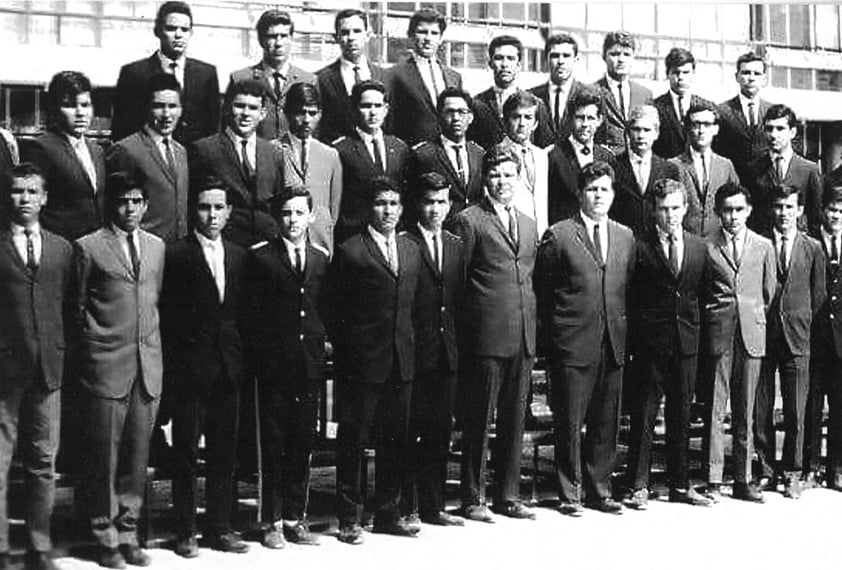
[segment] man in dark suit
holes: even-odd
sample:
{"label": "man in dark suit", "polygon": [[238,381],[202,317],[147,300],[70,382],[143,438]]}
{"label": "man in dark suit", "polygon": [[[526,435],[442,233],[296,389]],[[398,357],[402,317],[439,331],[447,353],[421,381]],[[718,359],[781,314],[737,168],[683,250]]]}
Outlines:
{"label": "man in dark suit", "polygon": [[389,124],[387,130],[410,145],[423,141],[430,141],[438,138],[441,133],[437,112],[438,97],[446,88],[462,89],[462,78],[458,72],[438,62],[438,53],[447,22],[443,15],[433,9],[423,8],[413,14],[409,21],[408,35],[413,48],[407,59],[389,69],[384,81],[389,91],[392,104]]}
{"label": "man in dark suit", "polygon": [[803,214],[799,218],[799,229],[817,236],[821,226],[821,194],[822,190],[821,173],[818,165],[796,154],[792,145],[797,133],[796,128],[796,117],[792,109],[784,105],[771,105],[763,116],[763,130],[767,138],[768,150],[748,166],[748,180],[746,184],[752,193],[752,202],[756,206],[748,223],[750,228],[759,233],[764,234],[771,232],[773,225],[773,217],[771,205],[771,195],[775,187],[782,184],[794,187],[805,196]]}
{"label": "man in dark suit", "polygon": [[409,523],[400,509],[401,489],[407,478],[408,428],[415,356],[413,317],[414,298],[422,261],[418,248],[412,239],[395,231],[402,209],[398,186],[389,177],[379,177],[369,183],[370,223],[357,234],[337,246],[329,271],[329,333],[334,345],[337,374],[339,421],[337,436],[337,512],[339,519],[339,540],[348,544],[360,544],[363,540],[360,519],[363,507],[362,482],[363,452],[372,428],[376,428],[376,486],[374,531],[401,536],[414,536],[420,529]]}
{"label": "man in dark suit", "polygon": [[568,107],[572,122],[570,135],[557,141],[548,154],[548,182],[549,186],[548,207],[548,221],[550,225],[574,215],[580,210],[579,198],[578,177],[581,169],[595,161],[609,162],[613,156],[608,148],[594,142],[594,135],[602,121],[602,101],[598,91],[590,87],[582,87],[570,101]]}
{"label": "man in dark suit", "polygon": [[602,112],[603,121],[595,136],[596,142],[608,146],[614,154],[619,154],[625,147],[627,122],[631,110],[641,105],[650,104],[652,97],[651,91],[644,86],[630,79],[636,51],[636,38],[626,30],[607,33],[604,39],[602,54],[606,67],[606,75],[593,85],[601,92],[603,104]]}
{"label": "man in dark suit", "polygon": [[269,201],[283,189],[284,163],[281,148],[257,136],[256,128],[265,115],[266,92],[261,81],[249,79],[232,85],[226,94],[225,109],[225,130],[195,142],[189,150],[191,184],[198,187],[209,173],[222,181],[229,189],[228,202],[232,209],[231,216],[225,228],[224,237],[244,248],[272,238],[277,234],[277,225],[269,211]]}
{"label": "man in dark suit", "polygon": [[720,130],[714,141],[713,151],[731,160],[743,185],[749,187],[750,181],[748,165],[765,153],[768,147],[767,138],[763,130],[762,120],[770,104],[760,96],[760,90],[766,84],[767,72],[767,62],[763,57],[753,52],[747,52],[737,58],[735,79],[739,87],[739,93],[733,98],[724,102],[719,105],[720,119]]}
{"label": "man in dark suit", "polygon": [[1,174],[0,191],[6,216],[0,235],[0,343],[4,348],[0,369],[3,387],[0,396],[0,532],[0,569],[12,568],[9,558],[8,478],[13,452],[17,446],[25,471],[25,514],[27,538],[26,570],[54,570],[55,566],[48,555],[51,549],[50,522],[54,499],[53,483],[56,457],[59,441],[61,388],[65,367],[65,320],[72,266],[72,248],[68,242],[40,227],[39,214],[47,199],[44,179],[34,164],[22,163]]}
{"label": "man in dark suit", "polygon": [[[607,218],[614,195],[612,167],[605,162],[594,162],[584,167],[579,175],[581,208],[579,215],[554,224],[545,235],[539,249],[536,287],[542,338],[549,349],[553,419],[554,423],[556,468],[560,486],[561,513],[581,517],[583,499],[594,509],[613,514],[622,514],[622,505],[611,498],[611,476],[616,455],[621,389],[626,343],[626,288],[632,276],[634,257],[634,240],[631,230]],[[581,441],[582,428],[587,425],[586,440]],[[586,460],[584,474],[582,466],[583,456]]]}
{"label": "man in dark suit", "polygon": [[688,111],[694,105],[714,106],[712,102],[702,98],[692,92],[695,76],[696,61],[692,53],[684,47],[673,47],[665,58],[665,64],[670,90],[655,99],[652,104],[658,111],[660,119],[660,126],[659,135],[653,146],[653,151],[656,155],[669,159],[677,156],[685,152],[688,140],[685,129],[685,122]]}
{"label": "man in dark suit", "polygon": [[483,197],[482,165],[483,149],[475,143],[466,139],[467,130],[473,119],[470,95],[465,91],[453,88],[446,88],[439,96],[437,106],[441,136],[419,143],[412,147],[412,151],[407,168],[407,181],[413,186],[424,173],[436,172],[445,177],[450,190],[450,205],[446,225],[450,226],[455,215],[472,203],[478,202]]}
{"label": "man in dark suit", "polygon": [[[760,466],[760,482],[766,479],[774,489],[775,475],[782,475],[784,486],[783,493],[785,497],[798,499],[801,493],[801,475],[804,450],[804,419],[809,386],[809,365],[812,321],[815,315],[824,303],[826,291],[824,256],[820,242],[797,230],[797,222],[803,213],[805,195],[795,187],[781,184],[772,188],[770,197],[774,228],[770,237],[777,253],[778,286],[770,307],[766,329],[767,352],[761,366],[756,398],[754,442]],[[783,404],[785,434],[780,469],[775,469],[776,432],[774,420],[776,371],[780,377],[780,387]]]}
{"label": "man in dark suit", "polygon": [[159,49],[149,57],[124,65],[121,69],[114,92],[113,115],[111,127],[112,140],[118,141],[140,130],[146,122],[148,83],[150,78],[163,72],[174,75],[182,88],[182,116],[173,137],[184,145],[217,132],[219,125],[219,86],[216,68],[212,65],[186,56],[187,47],[193,30],[192,12],[188,4],[180,1],[167,1],[160,6],[155,21],[154,32],[160,43]]}
{"label": "man in dark suit", "polygon": [[218,181],[206,180],[192,201],[193,233],[167,247],[161,306],[162,332],[168,379],[173,393],[173,453],[174,459],[173,500],[176,522],[176,554],[186,558],[198,556],[196,534],[197,478],[199,438],[204,434],[206,445],[206,531],[203,536],[211,548],[225,552],[245,553],[249,548],[232,530],[233,479],[236,457],[240,392],[242,380],[242,343],[239,330],[241,312],[244,308],[244,275],[246,255],[244,249],[220,237],[231,211],[227,198],[228,189]]}
{"label": "man in dark suit", "polygon": [[511,206],[518,181],[519,157],[510,146],[498,145],[488,151],[483,160],[483,173],[486,195],[483,201],[460,212],[455,221],[457,232],[463,241],[467,273],[460,344],[465,350],[459,354],[466,359],[460,392],[466,400],[462,403],[463,443],[461,473],[462,515],[471,520],[486,522],[494,521],[485,504],[486,468],[489,425],[496,412],[496,436],[492,452],[495,477],[492,494],[493,510],[504,516],[521,519],[534,519],[534,513],[523,505],[519,498],[520,467],[526,400],[535,354],[535,298],[532,287],[532,277],[537,241],[536,222]]}
{"label": "man in dark suit", "polygon": [[369,61],[365,53],[370,36],[367,13],[355,8],[348,8],[337,12],[334,22],[335,39],[341,49],[341,55],[336,61],[316,72],[317,83],[323,104],[323,114],[317,138],[329,145],[339,137],[353,135],[357,126],[355,108],[352,104],[351,95],[354,85],[362,81],[369,80],[382,81],[384,77],[384,69]]}
{"label": "man in dark suit", "polygon": [[464,521],[445,512],[445,489],[458,370],[457,313],[464,285],[465,265],[460,238],[442,228],[450,206],[450,189],[445,178],[435,171],[421,175],[413,197],[418,211],[418,223],[409,227],[407,234],[416,243],[424,261],[420,270],[415,302],[415,376],[411,401],[410,436],[411,477],[402,494],[405,510],[417,513],[423,522],[444,526],[462,526]]}
{"label": "man in dark suit", "polygon": [[188,232],[187,210],[189,183],[186,149],[172,137],[181,116],[181,88],[174,76],[167,74],[160,74],[150,79],[147,106],[148,113],[146,123],[142,129],[113,145],[109,150],[106,162],[108,172],[127,172],[145,188],[149,196],[149,206],[140,227],[169,243],[184,237]]}
{"label": "man in dark suit", "polygon": [[401,192],[404,185],[405,169],[409,156],[409,147],[395,136],[384,134],[383,127],[390,101],[384,84],[378,81],[363,81],[353,86],[350,103],[356,116],[356,127],[353,133],[334,141],[342,164],[342,198],[334,236],[336,243],[340,243],[365,227],[370,216],[370,183],[377,176],[386,176],[392,179]]}
{"label": "man in dark suit", "polygon": [[50,198],[41,213],[40,220],[45,228],[69,240],[74,240],[102,226],[102,208],[104,191],[105,169],[102,149],[98,144],[84,136],[93,118],[92,91],[89,79],[79,72],[65,71],[54,75],[48,87],[48,131],[33,139],[22,141],[21,149],[22,159],[38,166],[45,181],[45,188]]}
{"label": "man in dark suit", "polygon": [[106,187],[106,212],[109,225],[75,242],[75,293],[74,306],[77,373],[85,393],[81,403],[85,424],[82,428],[86,463],[77,506],[83,507],[98,545],[97,562],[106,568],[124,568],[126,563],[142,566],[150,565],[150,556],[138,547],[137,527],[144,498],[150,438],[160,399],[163,367],[159,324],[158,301],[163,279],[165,252],[165,242],[139,228],[149,200],[143,187],[122,172],[110,175]]}
{"label": "man in dark suit", "polygon": [[288,12],[272,9],[262,13],[256,25],[258,40],[264,55],[259,63],[231,72],[229,84],[250,79],[258,80],[262,82],[267,93],[266,116],[259,124],[257,130],[258,136],[269,140],[277,138],[290,128],[283,111],[285,100],[290,87],[296,83],[316,84],[316,76],[292,64],[290,60],[290,51],[293,44],[294,24]]}
{"label": "man in dark suit", "polygon": [[[505,102],[511,95],[520,90],[516,83],[522,64],[524,49],[522,42],[516,37],[509,35],[502,35],[492,39],[488,47],[488,66],[493,74],[494,85],[474,97],[472,105],[473,111],[473,121],[468,129],[467,138],[473,141],[486,150],[501,142],[505,136],[505,127],[502,108]],[[549,127],[550,122],[544,103],[539,103],[537,115],[540,128],[534,133],[532,142],[542,148],[552,145],[555,137]]]}
{"label": "man in dark suit", "polygon": [[629,288],[630,336],[639,372],[639,384],[633,388],[633,396],[627,477],[631,494],[624,504],[640,511],[647,507],[654,431],[661,399],[665,395],[667,470],[670,501],[708,507],[712,502],[690,486],[688,459],[690,412],[696,376],[700,329],[700,309],[699,292],[705,272],[706,250],[704,240],[683,230],[682,223],[687,210],[685,191],[680,182],[663,179],[656,181],[648,198],[654,218],[654,226],[636,240],[634,271]]}
{"label": "man in dark suit", "polygon": [[579,60],[579,48],[577,40],[568,33],[557,33],[549,36],[545,41],[544,54],[549,72],[548,81],[528,90],[542,101],[548,111],[546,116],[549,120],[549,127],[541,127],[552,133],[552,142],[556,144],[566,139],[571,133],[573,129],[573,118],[571,102],[575,100],[583,84],[573,77],[573,71]]}
{"label": "man in dark suit", "polygon": [[259,391],[261,444],[263,461],[262,486],[263,506],[262,521],[266,526],[262,539],[263,546],[275,549],[284,548],[287,539],[297,544],[318,545],[316,537],[310,534],[306,511],[309,499],[310,464],[317,421],[320,386],[325,377],[326,334],[323,322],[328,254],[326,249],[308,240],[308,228],[315,218],[312,198],[306,188],[300,186],[287,189],[273,201],[273,209],[279,221],[280,234],[270,242],[251,251],[249,262],[249,299],[246,318],[247,343],[255,357]]}

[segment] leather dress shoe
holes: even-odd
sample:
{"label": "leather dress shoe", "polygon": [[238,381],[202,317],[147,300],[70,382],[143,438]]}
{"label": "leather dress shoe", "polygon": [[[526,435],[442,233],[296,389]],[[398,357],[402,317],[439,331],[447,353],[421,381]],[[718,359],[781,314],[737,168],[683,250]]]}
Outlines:
{"label": "leather dress shoe", "polygon": [[461,516],[466,519],[478,522],[491,523],[495,522],[493,517],[485,505],[464,505],[460,512]]}
{"label": "leather dress shoe", "polygon": [[649,494],[647,489],[643,488],[635,490],[623,500],[623,504],[628,508],[641,511],[648,509],[648,498]]}
{"label": "leather dress shoe", "polygon": [[580,501],[563,501],[559,506],[559,512],[565,515],[573,517],[581,517],[584,513],[584,509]]}
{"label": "leather dress shoe", "polygon": [[319,545],[318,537],[312,534],[309,529],[309,526],[306,520],[299,521],[293,526],[283,525],[283,531],[284,537],[290,542],[301,545],[308,545],[315,546]]}
{"label": "leather dress shoe", "polygon": [[114,569],[125,569],[127,565],[125,559],[118,549],[106,547],[102,546],[99,550],[97,557],[97,563],[102,567]]}
{"label": "leather dress shoe", "polygon": [[605,497],[585,503],[587,507],[604,513],[616,515],[621,515],[623,511],[623,505],[609,497]]}
{"label": "leather dress shoe", "polygon": [[207,541],[208,545],[211,549],[223,552],[241,554],[249,551],[249,545],[245,542],[234,532],[232,531],[219,534],[214,534],[207,537]]}
{"label": "leather dress shoe", "polygon": [[286,545],[286,541],[284,537],[285,533],[273,526],[265,530],[261,539],[261,544],[265,547],[271,549],[283,549]]}
{"label": "leather dress shoe", "polygon": [[720,502],[722,498],[721,489],[721,483],[709,483],[706,488],[704,492],[704,496],[710,500],[715,504]]}
{"label": "leather dress shoe", "polygon": [[185,558],[194,558],[199,555],[197,538],[194,536],[190,536],[190,537],[178,539],[175,548],[175,553],[179,556]]}
{"label": "leather dress shoe", "polygon": [[537,517],[534,512],[526,507],[522,503],[516,502],[507,502],[499,507],[495,506],[492,510],[496,513],[510,518],[526,520],[533,520]]}
{"label": "leather dress shoe", "polygon": [[363,535],[363,530],[359,523],[348,523],[340,525],[338,536],[338,540],[344,543],[352,545],[358,545],[363,544],[364,540]]}
{"label": "leather dress shoe", "polygon": [[415,537],[418,533],[420,529],[410,524],[405,518],[401,518],[383,521],[375,517],[373,532],[380,534],[388,534],[396,536],[411,537]]}
{"label": "leather dress shoe", "polygon": [[713,500],[699,493],[691,487],[686,490],[670,489],[668,497],[669,502],[688,504],[693,506],[710,507],[713,505]]}
{"label": "leather dress shoe", "polygon": [[444,511],[439,511],[429,514],[425,514],[421,515],[421,521],[428,524],[439,526],[464,526],[464,519],[452,515]]}
{"label": "leather dress shoe", "polygon": [[776,483],[776,478],[772,476],[763,476],[758,480],[757,485],[758,489],[762,491],[775,491],[777,486]]}
{"label": "leather dress shoe", "polygon": [[42,552],[33,550],[26,552],[24,558],[24,570],[57,570],[57,568],[52,560],[46,552]]}
{"label": "leather dress shoe", "polygon": [[764,498],[761,492],[754,483],[735,483],[733,487],[732,498],[749,502],[762,503],[764,502]]}
{"label": "leather dress shoe", "polygon": [[421,520],[418,512],[413,512],[400,518],[410,527],[417,529],[417,532],[420,532],[421,528]]}
{"label": "leather dress shoe", "polygon": [[784,483],[783,496],[787,498],[796,499],[800,499],[802,491],[801,482],[797,473],[795,474],[787,474],[784,479]]}
{"label": "leather dress shoe", "polygon": [[146,552],[136,545],[123,544],[125,545],[120,545],[120,551],[127,564],[135,566],[139,566],[143,567],[151,565],[151,557]]}

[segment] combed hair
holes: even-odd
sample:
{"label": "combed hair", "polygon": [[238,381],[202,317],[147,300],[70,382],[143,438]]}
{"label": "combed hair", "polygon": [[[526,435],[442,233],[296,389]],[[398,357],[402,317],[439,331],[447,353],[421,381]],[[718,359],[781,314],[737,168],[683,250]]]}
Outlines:
{"label": "combed hair", "polygon": [[350,97],[352,107],[356,108],[360,105],[362,94],[367,91],[371,90],[375,90],[383,94],[385,104],[389,102],[389,94],[383,82],[371,79],[359,82],[353,86]]}
{"label": "combed hair", "polygon": [[569,44],[573,46],[574,51],[574,55],[578,55],[579,51],[578,42],[575,37],[567,33],[554,33],[547,37],[544,47],[544,52],[545,58],[549,53],[549,52],[554,45]]}
{"label": "combed hair", "polygon": [[657,200],[666,198],[670,194],[677,193],[681,193],[685,206],[687,203],[687,191],[683,183],[669,178],[664,178],[654,181],[651,190],[646,193],[646,199],[653,208],[657,204]]}
{"label": "combed hair", "polygon": [[422,8],[414,13],[411,17],[409,22],[407,35],[411,37],[415,32],[420,23],[435,23],[439,25],[439,29],[442,35],[445,32],[447,25],[446,19],[441,13],[434,9],[430,8]]}
{"label": "combed hair", "polygon": [[718,188],[715,195],[715,211],[720,213],[725,200],[731,197],[736,196],[741,194],[745,197],[747,204],[751,205],[751,194],[745,187],[738,183],[734,182],[727,182]]}
{"label": "combed hair", "polygon": [[520,158],[517,152],[511,145],[503,144],[497,144],[490,148],[484,155],[482,165],[482,175],[484,179],[492,168],[506,162],[511,162],[515,164],[520,172],[521,165]]}
{"label": "combed hair", "polygon": [[696,62],[694,56],[688,49],[681,47],[673,47],[669,52],[665,58],[665,68],[668,75],[671,71],[688,63],[692,64],[694,70],[696,66]]}
{"label": "combed hair", "polygon": [[610,164],[604,161],[595,161],[582,168],[577,178],[579,193],[589,184],[595,180],[605,176],[608,176],[613,184],[615,180],[615,173]]}
{"label": "combed hair", "polygon": [[603,43],[602,55],[605,56],[609,49],[616,45],[630,48],[634,51],[636,51],[636,39],[631,33],[624,30],[618,30],[606,34]]}
{"label": "combed hair", "polygon": [[159,37],[162,32],[168,15],[176,13],[186,15],[190,20],[191,29],[193,24],[193,15],[190,7],[186,2],[178,1],[167,1],[161,5],[156,15],[156,18],[154,26],[154,34]]}
{"label": "combed hair", "polygon": [[321,110],[322,106],[321,98],[318,89],[315,85],[303,82],[298,82],[291,85],[288,90],[285,97],[283,109],[284,114],[289,116],[299,111],[306,106],[314,106]]}
{"label": "combed hair", "polygon": [[352,17],[357,16],[361,18],[366,29],[368,29],[368,17],[366,12],[355,8],[342,9],[336,14],[334,22],[334,32],[338,33],[339,26],[341,21]]}
{"label": "combed hair", "polygon": [[523,58],[523,45],[520,39],[511,35],[502,35],[493,38],[489,44],[487,52],[488,54],[488,59],[491,60],[494,54],[499,47],[510,45],[516,47],[518,54],[518,58],[521,62]]}
{"label": "combed hair", "polygon": [[292,36],[294,32],[294,23],[290,16],[287,12],[275,9],[271,9],[262,13],[255,26],[257,33],[259,37],[265,35],[269,28],[279,25],[286,25],[290,26],[290,36]]}
{"label": "combed hair", "polygon": [[[34,163],[28,162],[23,162],[7,170],[0,178],[0,192],[4,195],[8,194],[11,190],[15,179],[20,179],[38,176],[44,183],[45,177],[41,168]],[[47,192],[46,184],[42,184],[44,191]]]}

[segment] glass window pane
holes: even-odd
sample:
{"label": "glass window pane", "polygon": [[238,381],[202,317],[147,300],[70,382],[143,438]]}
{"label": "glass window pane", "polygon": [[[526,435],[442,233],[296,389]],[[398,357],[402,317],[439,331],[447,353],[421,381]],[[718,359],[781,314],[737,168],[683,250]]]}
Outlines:
{"label": "glass window pane", "polygon": [[622,25],[622,10],[619,10],[617,4],[603,3],[592,3],[587,5],[588,16],[587,20],[591,28],[597,30],[607,30],[605,31],[620,29]]}
{"label": "glass window pane", "polygon": [[26,15],[22,14],[4,13],[0,13],[0,44],[9,44],[13,45],[25,43],[26,37]]}
{"label": "glass window pane", "polygon": [[411,14],[415,11],[416,2],[387,2],[387,10],[390,12],[403,12]]}
{"label": "glass window pane", "polygon": [[816,14],[816,27],[815,25],[817,47],[836,50],[840,49],[839,22],[839,11],[838,6],[819,4],[815,6]]}
{"label": "glass window pane", "polygon": [[790,87],[794,89],[813,90],[812,73],[812,69],[792,68],[790,75]]}
{"label": "glass window pane", "polygon": [[584,29],[585,25],[588,7],[585,3],[566,2],[562,5],[546,5],[548,14],[546,22],[553,22],[553,19],[557,20],[566,28],[577,28]]}
{"label": "glass window pane", "polygon": [[788,82],[789,68],[781,66],[776,66],[771,69],[771,84],[773,87],[788,88],[789,86]]}
{"label": "glass window pane", "polygon": [[502,4],[503,8],[503,19],[508,21],[523,22],[526,18],[526,10],[525,4],[514,2],[505,2]]}
{"label": "glass window pane", "polygon": [[823,91],[842,91],[842,72],[830,70],[816,70],[816,89]]}
{"label": "glass window pane", "polygon": [[464,19],[465,15],[465,7],[464,3],[460,2],[456,2],[451,5],[451,17],[454,19]]}
{"label": "glass window pane", "polygon": [[790,33],[789,46],[796,48],[809,48],[811,43],[810,34],[810,20],[809,15],[810,5],[789,5],[789,11]]}
{"label": "glass window pane", "polygon": [[465,66],[465,50],[466,44],[459,42],[452,42],[450,45],[450,61],[449,66],[457,68],[461,68]]}
{"label": "glass window pane", "polygon": [[782,45],[786,45],[786,5],[771,5],[768,7],[770,15],[770,34],[769,41],[774,44]]}
{"label": "glass window pane", "polygon": [[[689,12],[689,22],[693,22],[690,26],[690,32],[693,38],[706,39],[719,39],[722,35],[717,23],[717,10],[718,6],[713,4],[691,4]],[[677,35],[680,31],[672,32],[671,28],[667,28],[668,33]],[[657,5],[660,11],[663,5]],[[742,17],[747,18],[747,13]],[[679,28],[683,34],[683,28]],[[660,32],[665,30],[659,28]]]}
{"label": "glass window pane", "polygon": [[29,16],[28,26],[29,30],[29,41],[32,44],[45,45],[53,45],[57,43],[57,18],[53,16],[35,15],[33,14]]}
{"label": "glass window pane", "polygon": [[9,109],[11,118],[9,128],[14,132],[36,132],[40,127],[36,121],[37,95],[37,89],[29,88],[12,88],[8,90],[9,98]]}
{"label": "glass window pane", "polygon": [[[632,30],[638,33],[650,34],[655,33],[655,8],[654,4],[644,3],[630,3],[628,4],[623,4],[623,27],[628,30]],[[613,5],[613,9],[617,11],[617,5]]]}
{"label": "glass window pane", "polygon": [[125,49],[126,45],[137,46],[141,46],[148,45],[150,50],[156,49],[158,45],[157,39],[152,35],[148,22],[141,20],[118,20],[102,19],[101,24],[102,33],[101,36],[101,47],[106,48]]}
{"label": "glass window pane", "polygon": [[73,46],[84,46],[91,47],[97,45],[97,40],[96,33],[99,23],[98,19],[62,16],[59,18],[60,28],[60,41],[62,45]]}
{"label": "glass window pane", "polygon": [[756,41],[766,41],[767,28],[765,18],[766,10],[766,6],[758,5],[752,5],[751,10],[752,40]]}
{"label": "glass window pane", "polygon": [[487,67],[487,55],[486,46],[482,44],[467,44],[467,68],[481,69]]}
{"label": "glass window pane", "polygon": [[718,4],[717,6],[719,37],[726,38],[730,41],[737,42],[744,42],[748,43],[750,40],[750,26],[749,7],[743,4]]}

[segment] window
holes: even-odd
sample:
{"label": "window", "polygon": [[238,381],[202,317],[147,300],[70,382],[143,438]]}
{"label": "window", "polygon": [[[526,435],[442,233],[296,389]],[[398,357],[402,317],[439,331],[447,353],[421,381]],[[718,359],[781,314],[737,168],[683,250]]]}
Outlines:
{"label": "window", "polygon": [[449,44],[450,50],[450,66],[457,68],[465,67],[465,62],[466,44],[461,42],[452,42]]}
{"label": "window", "polygon": [[500,19],[500,4],[495,2],[496,3],[469,3],[468,8],[468,16],[469,20],[483,21]]}
{"label": "window", "polygon": [[842,91],[842,72],[831,70],[820,70],[816,70],[816,89],[822,91]]}
{"label": "window", "polygon": [[790,68],[790,88],[794,89],[811,90],[813,89],[813,83],[812,79],[813,71],[812,69],[795,68]]}
{"label": "window", "polygon": [[487,50],[485,45],[481,44],[467,44],[467,58],[466,67],[470,68],[479,69],[485,68],[487,65]]}
{"label": "window", "polygon": [[815,30],[816,36],[816,47],[833,50],[840,50],[840,42],[839,7],[834,5],[819,4],[815,6],[816,22]]}

